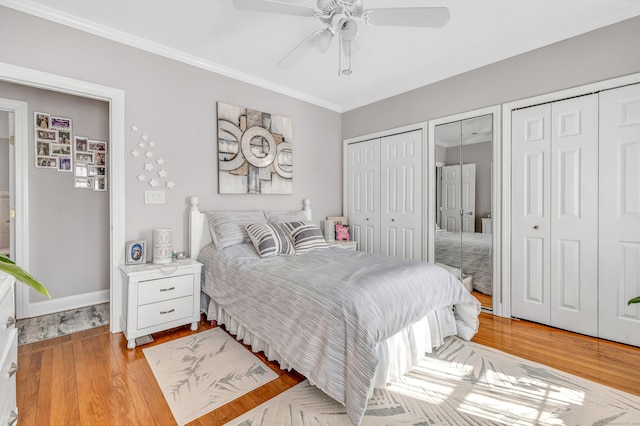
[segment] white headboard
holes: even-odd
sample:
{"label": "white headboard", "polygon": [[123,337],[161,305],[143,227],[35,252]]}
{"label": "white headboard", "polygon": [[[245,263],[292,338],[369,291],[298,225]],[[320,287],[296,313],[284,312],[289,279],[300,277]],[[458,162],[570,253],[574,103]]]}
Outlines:
{"label": "white headboard", "polygon": [[[198,204],[199,201],[197,196],[190,196],[189,221],[189,254],[190,258],[196,260],[200,252],[204,247],[212,242],[212,238],[209,229],[205,213],[200,211]],[[302,209],[306,214],[307,220],[312,221],[312,214],[309,199],[304,199]]]}

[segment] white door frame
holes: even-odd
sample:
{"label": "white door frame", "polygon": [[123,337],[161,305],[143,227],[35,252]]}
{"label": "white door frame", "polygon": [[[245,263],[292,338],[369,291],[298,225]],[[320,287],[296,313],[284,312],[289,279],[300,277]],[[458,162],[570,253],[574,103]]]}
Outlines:
{"label": "white door frame", "polygon": [[[16,210],[16,216],[12,220],[11,237],[14,242],[11,246],[12,255],[15,262],[28,270],[28,254],[24,241],[28,240],[28,192],[28,167],[16,167],[27,163],[28,155],[28,135],[27,131],[28,123],[28,104],[22,101],[0,98],[0,109],[13,113],[13,132],[9,136],[14,136],[14,145],[10,152],[14,175],[10,189],[13,202],[12,208]],[[23,306],[19,305],[16,312],[18,319],[23,312]],[[18,235],[24,235],[24,239],[16,239]],[[19,290],[16,286],[16,295]]]}
{"label": "white door frame", "polygon": [[[503,285],[501,286],[502,294],[501,310],[499,315],[503,317],[511,317],[511,241],[511,177],[511,116],[513,110],[540,104],[547,103],[631,84],[640,83],[640,72],[626,76],[589,84],[508,103],[502,104],[502,115],[504,119],[502,123],[502,161],[493,164],[500,164],[504,178],[502,182],[502,192],[503,201],[500,207],[503,228],[501,247]],[[496,313],[494,304],[494,314]]]}
{"label": "white door frame", "polygon": [[[500,190],[502,182],[502,174],[499,167],[492,167],[492,227],[493,263],[493,283],[492,306],[494,315],[503,316],[503,276],[501,267],[502,259],[501,253],[502,247],[501,243],[503,230],[502,217],[501,213],[503,200]],[[427,163],[428,176],[435,176],[435,127],[439,125],[492,114],[493,137],[492,142],[492,164],[501,164],[501,158],[502,152],[500,143],[501,139],[501,110],[499,105],[492,106],[436,119],[428,120],[428,151],[433,161]],[[435,230],[435,212],[436,206],[435,193],[436,179],[432,179],[428,182],[430,194],[427,209],[430,219],[427,223],[428,230]],[[433,262],[435,258],[435,239],[434,232],[428,232],[429,244],[428,260]]]}
{"label": "white door frame", "polygon": [[[124,159],[125,143],[124,90],[118,89],[0,62],[0,80],[21,85],[34,87],[108,102],[110,118],[110,154],[109,158],[110,216],[110,329],[112,333],[121,332],[120,321],[122,306],[123,280],[118,268],[119,264],[124,263],[125,235],[125,206]],[[24,103],[25,112],[17,111],[15,121],[16,169],[20,170],[16,177],[16,215],[20,217],[20,228],[16,228],[16,246],[20,248],[16,253],[16,262],[28,270],[29,261],[28,256],[28,170],[30,165],[28,158],[28,108]],[[29,288],[23,284],[16,287],[17,312],[29,314]]]}

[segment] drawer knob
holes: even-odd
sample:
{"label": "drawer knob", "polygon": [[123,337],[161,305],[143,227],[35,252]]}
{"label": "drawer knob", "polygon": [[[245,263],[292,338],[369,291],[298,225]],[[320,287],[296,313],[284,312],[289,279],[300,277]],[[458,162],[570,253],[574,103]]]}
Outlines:
{"label": "drawer knob", "polygon": [[9,316],[7,319],[5,328],[9,328],[14,325],[16,324],[16,318],[13,316]]}
{"label": "drawer knob", "polygon": [[161,311],[160,314],[167,314],[171,313],[175,311],[175,309],[172,309],[168,311]]}
{"label": "drawer knob", "polygon": [[173,286],[173,287],[161,289],[159,290],[162,292],[170,291],[175,290],[175,286]]}
{"label": "drawer knob", "polygon": [[10,414],[9,413],[9,417],[7,425],[10,426],[17,424],[18,417],[18,413],[12,410]]}
{"label": "drawer knob", "polygon": [[9,370],[8,377],[10,378],[14,376],[18,371],[19,368],[17,364],[12,362]]}

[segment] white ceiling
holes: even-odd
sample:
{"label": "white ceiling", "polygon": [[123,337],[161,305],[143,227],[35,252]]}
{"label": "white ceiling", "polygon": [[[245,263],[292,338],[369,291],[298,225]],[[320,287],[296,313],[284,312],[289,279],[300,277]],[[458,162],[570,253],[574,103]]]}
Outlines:
{"label": "white ceiling", "polygon": [[[447,6],[452,19],[441,29],[374,27],[359,24],[360,51],[353,57],[353,75],[338,77],[338,44],[335,40],[326,54],[313,50],[291,69],[283,70],[276,67],[276,63],[313,31],[324,28],[318,19],[236,10],[232,0],[106,0],[98,1],[76,0],[0,0],[0,4],[229,76],[340,112],[346,111],[604,26],[640,15],[640,0],[363,0],[364,8],[427,6]],[[279,0],[314,5],[316,0]]]}

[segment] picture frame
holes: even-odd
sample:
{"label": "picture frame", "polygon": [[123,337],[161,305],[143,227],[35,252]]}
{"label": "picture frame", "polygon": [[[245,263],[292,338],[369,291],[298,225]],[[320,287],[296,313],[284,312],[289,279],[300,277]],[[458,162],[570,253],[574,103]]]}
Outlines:
{"label": "picture frame", "polygon": [[78,177],[88,177],[88,173],[87,166],[86,164],[75,163],[75,176]]}
{"label": "picture frame", "polygon": [[36,156],[36,168],[46,168],[57,169],[58,165],[58,157],[48,156]]}
{"label": "picture frame", "polygon": [[88,151],[93,152],[99,152],[106,153],[107,151],[107,143],[103,141],[89,140],[88,143]]}
{"label": "picture frame", "polygon": [[75,155],[75,161],[81,163],[89,164],[93,164],[94,160],[94,158],[93,153],[83,152],[76,152]]}
{"label": "picture frame", "polygon": [[68,172],[72,172],[72,161],[71,156],[66,156],[62,155],[58,157],[58,171]]}
{"label": "picture frame", "polygon": [[65,129],[70,130],[72,126],[72,120],[68,118],[52,116],[51,118],[50,116],[50,128],[52,128]]}
{"label": "picture frame", "polygon": [[58,143],[60,144],[71,145],[71,131],[69,130],[65,130],[62,129],[58,130]]}
{"label": "picture frame", "polygon": [[83,189],[94,189],[94,179],[92,178],[75,178],[74,183],[74,188]]}
{"label": "picture frame", "polygon": [[50,114],[39,112],[34,112],[34,127],[37,129],[49,129],[50,127],[51,118]]}
{"label": "picture frame", "polygon": [[98,177],[94,178],[94,191],[105,191],[107,190],[106,177]]}
{"label": "picture frame", "polygon": [[87,152],[88,148],[88,137],[76,136],[74,137],[74,141],[75,151],[78,152]]}
{"label": "picture frame", "polygon": [[132,241],[127,241],[126,245],[125,258],[125,264],[142,264],[146,263],[146,241],[138,240]]}
{"label": "picture frame", "polygon": [[53,129],[44,129],[36,128],[35,131],[35,138],[38,139],[42,139],[50,142],[52,141],[54,142],[58,140],[58,134],[57,130]]}

